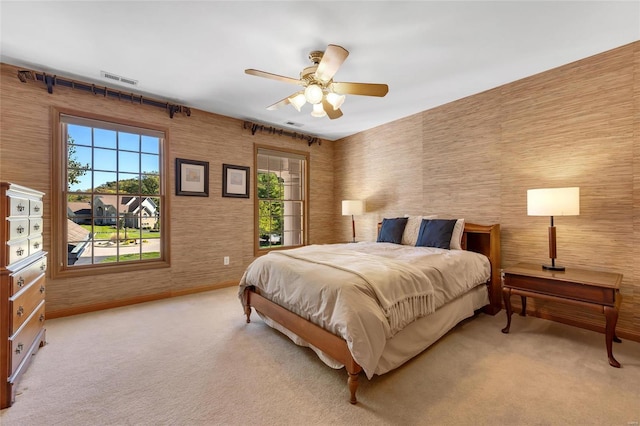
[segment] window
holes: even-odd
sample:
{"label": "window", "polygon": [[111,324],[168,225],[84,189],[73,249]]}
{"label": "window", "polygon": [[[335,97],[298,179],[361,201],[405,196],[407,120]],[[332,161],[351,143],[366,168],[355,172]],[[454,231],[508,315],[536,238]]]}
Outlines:
{"label": "window", "polygon": [[258,251],[282,247],[300,246],[306,244],[308,161],[308,154],[300,152],[283,151],[257,146],[256,151],[256,225],[257,233],[255,243]]}
{"label": "window", "polygon": [[58,178],[53,187],[54,223],[54,241],[59,244],[52,254],[55,258],[54,275],[93,273],[102,268],[107,272],[129,268],[168,266],[168,219],[165,204],[165,135],[163,131],[129,123],[117,123],[103,118],[82,116],[76,113],[66,113],[56,110],[55,119],[59,131],[54,139],[54,172]]}

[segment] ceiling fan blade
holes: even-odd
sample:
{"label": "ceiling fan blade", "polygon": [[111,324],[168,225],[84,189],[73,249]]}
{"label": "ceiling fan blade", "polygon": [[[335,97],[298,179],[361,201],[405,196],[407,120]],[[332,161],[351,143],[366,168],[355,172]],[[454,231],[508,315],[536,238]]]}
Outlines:
{"label": "ceiling fan blade", "polygon": [[347,94],[369,96],[384,97],[388,92],[388,85],[384,84],[364,83],[342,82],[333,82],[331,86],[332,91],[339,94]]}
{"label": "ceiling fan blade", "polygon": [[315,74],[316,78],[324,82],[330,81],[349,54],[347,50],[340,46],[330,44],[325,51],[319,64]]}
{"label": "ceiling fan blade", "polygon": [[290,104],[290,100],[288,99],[292,96],[289,96],[271,105],[266,108],[268,110],[275,110],[287,105]]}
{"label": "ceiling fan blade", "polygon": [[334,119],[340,118],[343,114],[341,110],[339,109],[334,110],[332,105],[325,99],[323,99],[322,103],[325,111],[328,117],[333,120]]}
{"label": "ceiling fan blade", "polygon": [[298,79],[293,78],[279,75],[258,70],[254,69],[245,69],[245,73],[251,75],[270,79],[298,85],[302,85],[302,82]]}

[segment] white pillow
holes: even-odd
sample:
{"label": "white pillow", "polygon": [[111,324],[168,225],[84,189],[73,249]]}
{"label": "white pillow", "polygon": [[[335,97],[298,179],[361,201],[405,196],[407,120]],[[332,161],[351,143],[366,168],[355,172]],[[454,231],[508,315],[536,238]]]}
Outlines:
{"label": "white pillow", "polygon": [[461,245],[464,228],[464,223],[465,223],[464,219],[458,219],[455,224],[450,242],[450,249],[455,250],[463,250]]}
{"label": "white pillow", "polygon": [[401,244],[406,245],[415,246],[417,242],[419,232],[421,224],[423,219],[434,219],[438,217],[436,215],[420,216],[415,216],[405,215],[408,219],[403,234]]}

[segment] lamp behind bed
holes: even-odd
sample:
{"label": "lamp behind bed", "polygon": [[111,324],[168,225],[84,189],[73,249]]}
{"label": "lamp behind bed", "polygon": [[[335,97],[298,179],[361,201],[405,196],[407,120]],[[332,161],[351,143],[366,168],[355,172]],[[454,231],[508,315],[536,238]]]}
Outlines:
{"label": "lamp behind bed", "polygon": [[345,216],[351,215],[352,221],[352,242],[354,243],[356,242],[355,237],[356,236],[355,229],[355,224],[354,215],[362,215],[364,211],[364,200],[342,200],[342,215]]}

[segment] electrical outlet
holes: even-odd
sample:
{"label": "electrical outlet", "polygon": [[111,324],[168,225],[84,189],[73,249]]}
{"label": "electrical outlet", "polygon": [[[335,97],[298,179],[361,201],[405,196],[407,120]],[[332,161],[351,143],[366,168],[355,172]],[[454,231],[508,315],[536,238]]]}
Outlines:
{"label": "electrical outlet", "polygon": [[224,264],[225,266],[229,265],[230,261],[230,260],[229,256],[224,256]]}

